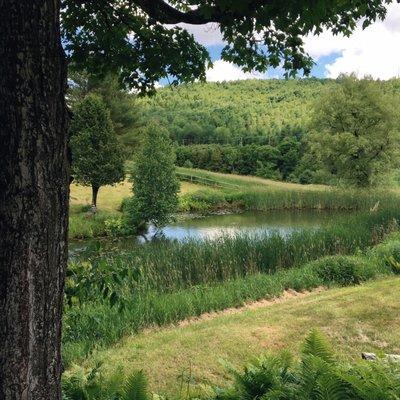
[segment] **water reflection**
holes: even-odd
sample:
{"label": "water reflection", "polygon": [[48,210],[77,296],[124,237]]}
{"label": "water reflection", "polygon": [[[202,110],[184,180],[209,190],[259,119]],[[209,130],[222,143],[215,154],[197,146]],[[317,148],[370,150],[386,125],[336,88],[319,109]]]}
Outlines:
{"label": "water reflection", "polygon": [[213,240],[223,236],[232,236],[243,233],[250,234],[259,234],[268,235],[274,233],[278,233],[285,236],[289,235],[293,232],[302,229],[316,229],[328,223],[343,214],[335,212],[301,211],[274,211],[272,212],[248,212],[240,214],[222,215],[216,215],[199,218],[190,218],[182,219],[165,227],[160,231],[156,231],[154,227],[150,227],[149,231],[144,236],[125,238],[111,241],[109,240],[94,240],[94,239],[70,243],[70,257],[76,257],[83,256],[87,253],[95,252],[100,246],[108,248],[112,251],[126,250],[138,243],[144,243],[153,240],[174,240],[197,239],[201,240],[208,239]]}

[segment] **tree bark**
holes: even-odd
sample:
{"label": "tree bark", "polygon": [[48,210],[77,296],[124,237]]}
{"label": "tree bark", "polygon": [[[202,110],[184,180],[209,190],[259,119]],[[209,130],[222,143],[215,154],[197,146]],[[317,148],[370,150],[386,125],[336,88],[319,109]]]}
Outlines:
{"label": "tree bark", "polygon": [[99,189],[100,188],[96,186],[92,186],[92,207],[94,207],[94,209],[97,209],[97,198]]}
{"label": "tree bark", "polygon": [[69,191],[69,169],[67,157],[67,117],[64,97],[66,86],[66,66],[60,38],[59,0],[0,0],[0,347],[0,400],[24,400],[61,399],[60,386],[61,364],[60,356],[61,322],[64,276],[67,257],[68,203]]}

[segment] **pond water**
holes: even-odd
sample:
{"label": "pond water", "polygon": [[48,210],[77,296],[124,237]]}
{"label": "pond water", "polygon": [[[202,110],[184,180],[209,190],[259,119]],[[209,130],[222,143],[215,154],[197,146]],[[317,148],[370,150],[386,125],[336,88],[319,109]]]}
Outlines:
{"label": "pond water", "polygon": [[[316,229],[336,219],[344,213],[334,212],[309,211],[273,211],[269,212],[247,212],[238,214],[214,215],[203,217],[184,218],[168,225],[158,232],[157,237],[173,240],[184,240],[189,238],[201,240],[207,239],[212,240],[224,236],[232,236],[243,233],[250,234],[265,234],[278,233],[282,235],[289,235],[293,232],[303,229]],[[154,239],[155,229],[150,227],[149,231],[143,236],[125,238],[112,240],[108,239],[92,239],[70,242],[70,257],[85,256],[97,249],[100,243],[103,249],[109,247],[112,251],[127,250],[138,243],[144,243]]]}

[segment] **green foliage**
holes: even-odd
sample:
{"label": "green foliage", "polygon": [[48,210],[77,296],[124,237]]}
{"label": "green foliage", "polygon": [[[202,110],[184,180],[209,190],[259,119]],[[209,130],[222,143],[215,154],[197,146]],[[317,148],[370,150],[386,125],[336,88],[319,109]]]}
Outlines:
{"label": "green foliage", "polygon": [[314,115],[312,124],[315,132],[312,136],[312,144],[328,172],[350,184],[361,187],[369,186],[378,173],[385,171],[390,167],[398,148],[398,118],[397,111],[399,103],[399,99],[385,93],[383,86],[369,79],[358,80],[354,75],[342,77],[335,86],[331,87],[315,104]]}
{"label": "green foliage", "polygon": [[[137,246],[128,251],[117,254],[98,250],[88,261],[71,263],[67,281],[67,299],[63,327],[63,361],[68,364],[85,356],[95,347],[112,344],[124,335],[154,325],[170,324],[202,313],[240,306],[248,301],[275,297],[287,289],[302,291],[321,286],[356,284],[380,275],[392,274],[392,268],[384,261],[393,253],[390,241],[399,241],[394,238],[364,254],[359,251],[384,239],[395,226],[391,224],[394,214],[399,218],[398,211],[381,211],[380,213],[362,214],[316,232],[300,232],[289,237],[274,235],[266,237],[242,236],[202,242],[190,240],[182,243],[161,241]],[[333,253],[339,255],[314,262],[309,262]],[[342,254],[353,254],[359,252],[357,256],[342,258]]]}
{"label": "green foliage", "polygon": [[127,156],[131,157],[136,148],[139,145],[140,137],[138,130],[141,124],[140,121],[139,110],[136,104],[136,97],[128,92],[122,87],[116,75],[110,74],[101,79],[95,76],[92,76],[85,72],[79,72],[71,70],[69,76],[71,83],[68,93],[67,100],[70,106],[73,110],[77,103],[83,100],[83,98],[89,94],[95,94],[101,97],[106,107],[109,111],[111,120],[116,134],[119,140],[123,145]]}
{"label": "green foliage", "polygon": [[379,201],[380,206],[384,208],[396,208],[400,202],[397,194],[386,190],[368,190],[349,188],[332,189],[328,188],[320,188],[313,190],[307,190],[300,187],[272,186],[270,182],[255,181],[251,177],[245,179],[228,175],[220,175],[204,170],[179,168],[179,179],[216,187],[218,190],[210,188],[200,189],[195,192],[185,194],[180,197],[180,210],[204,213],[217,211],[221,209],[235,211],[239,209],[263,211],[272,210],[302,210],[306,209],[327,210],[369,210]]}
{"label": "green foliage", "polygon": [[121,230],[113,229],[120,224],[121,216],[116,213],[114,213],[101,210],[94,214],[90,212],[84,213],[80,213],[72,212],[69,218],[69,238],[76,239],[82,239],[111,236],[123,236],[130,233],[124,225]]}
{"label": "green foliage", "polygon": [[331,80],[309,79],[300,80],[253,80],[217,83],[199,83],[187,85],[181,85],[172,90],[165,88],[157,90],[157,94],[148,98],[138,99],[137,106],[143,114],[143,119],[147,121],[157,121],[168,130],[171,139],[179,145],[214,144],[238,146],[251,144],[276,146],[278,142],[286,138],[301,139],[307,132],[313,102],[325,87],[335,86],[335,81]]}
{"label": "green foliage", "polygon": [[331,256],[316,261],[312,264],[317,274],[324,283],[328,284],[332,283],[341,286],[345,286],[357,284],[370,278],[370,274],[373,274],[374,267],[366,260],[362,260],[357,257],[347,256]]}
{"label": "green foliage", "polygon": [[121,372],[117,368],[113,377],[105,383],[102,379],[101,370],[101,366],[99,365],[92,369],[86,372],[82,367],[75,366],[73,370],[63,375],[62,384],[62,400],[150,400],[150,395],[148,391],[148,384],[145,376],[142,371],[137,371],[125,378]]}
{"label": "green foliage", "polygon": [[142,371],[138,371],[130,376],[126,381],[124,387],[123,392],[123,396],[121,400],[149,400],[150,397],[148,393],[147,381],[145,376]]}
{"label": "green foliage", "polygon": [[144,222],[154,224],[157,228],[164,225],[170,220],[172,212],[176,211],[178,204],[178,199],[179,183],[176,177],[174,163],[175,159],[175,155],[166,131],[160,126],[150,125],[147,130],[145,140],[142,148],[135,162],[131,177],[133,184],[133,193],[134,195],[130,209],[130,214],[135,222],[136,226]]}
{"label": "green foliage", "polygon": [[70,131],[71,135],[70,144],[72,152],[72,171],[74,178],[77,182],[97,189],[104,185],[111,185],[119,182],[124,179],[124,167],[122,153],[117,141],[110,118],[109,113],[100,97],[93,95],[89,95],[76,105],[73,118],[71,122]]}
{"label": "green foliage", "polygon": [[[277,165],[280,154],[278,150],[268,145],[259,146],[254,144],[242,146],[220,145],[203,145],[181,146],[177,147],[176,151],[177,155],[177,165],[185,167],[189,161],[192,167],[219,172],[229,172],[246,175],[257,175],[261,176],[279,174],[277,170]],[[268,170],[270,174],[266,173]]]}
{"label": "green foliage", "polygon": [[215,399],[222,400],[256,399],[275,400],[365,400],[371,399],[390,400],[398,399],[400,392],[400,365],[396,363],[389,363],[384,361],[370,362],[365,361],[349,365],[338,362],[325,338],[317,331],[312,331],[306,339],[304,344],[300,362],[294,362],[292,357],[285,352],[277,356],[266,356],[246,367],[243,372],[233,371],[235,382],[230,389],[216,389]]}
{"label": "green foliage", "polygon": [[317,357],[329,364],[333,363],[334,361],[333,351],[328,343],[319,331],[313,329],[310,333],[306,339],[305,339],[302,351],[303,356],[308,356]]}
{"label": "green foliage", "polygon": [[[357,20],[363,19],[363,28],[386,15],[386,1],[370,0],[362,4],[351,2],[331,1],[328,8],[321,0],[311,7],[308,1],[286,2],[276,0],[267,3],[244,0],[239,2],[199,0],[188,1],[176,0],[169,3],[158,1],[123,2],[115,0],[106,3],[85,1],[78,6],[74,0],[63,0],[61,7],[62,41],[72,65],[78,69],[87,69],[94,74],[104,74],[107,70],[118,71],[126,83],[143,92],[154,89],[155,82],[163,78],[171,77],[173,83],[192,81],[199,78],[204,80],[206,68],[210,58],[205,48],[195,42],[194,37],[183,28],[176,25],[180,22],[195,24],[217,23],[226,43],[221,54],[222,59],[243,66],[247,70],[265,71],[282,65],[288,76],[293,76],[300,70],[309,75],[313,64],[312,59],[305,53],[303,39],[308,34],[319,34],[325,29],[348,36],[355,29]],[[256,31],[258,40],[253,39]]]}

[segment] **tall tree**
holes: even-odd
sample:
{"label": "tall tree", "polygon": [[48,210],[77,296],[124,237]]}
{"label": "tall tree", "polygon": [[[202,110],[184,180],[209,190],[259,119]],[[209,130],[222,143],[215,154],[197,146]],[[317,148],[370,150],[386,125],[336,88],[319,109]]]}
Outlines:
{"label": "tall tree", "polygon": [[16,1],[1,0],[0,6],[0,185],[0,399],[10,400],[35,399],[60,399],[61,358],[60,354],[61,318],[65,267],[67,260],[67,243],[69,180],[69,170],[67,152],[67,116],[64,97],[66,86],[66,64],[60,39],[59,3],[53,0],[39,1],[34,0]]}
{"label": "tall tree", "polygon": [[93,76],[84,71],[70,71],[69,76],[70,86],[67,95],[67,99],[69,106],[73,109],[75,104],[80,101],[87,95],[91,93],[97,94],[101,97],[110,113],[115,132],[118,137],[119,141],[123,144],[126,155],[130,158],[137,147],[140,140],[140,136],[138,132],[141,125],[139,110],[136,104],[136,96],[121,86],[116,74],[108,74],[103,77]]}
{"label": "tall tree", "polygon": [[113,127],[109,113],[100,97],[93,94],[89,94],[75,106],[70,128],[71,138],[70,142],[72,154],[72,173],[75,180],[79,183],[87,186],[91,186],[92,190],[92,206],[96,209],[98,192],[101,186],[114,184],[120,182],[124,179],[124,162],[121,148],[117,140]]}
{"label": "tall tree", "polygon": [[314,115],[312,124],[315,131],[311,138],[312,147],[321,160],[327,171],[346,183],[360,187],[369,186],[377,173],[385,171],[392,166],[392,161],[398,149],[399,130],[398,125],[398,111],[399,103],[398,98],[385,94],[379,83],[369,79],[358,80],[354,75],[349,76],[343,76],[338,80],[338,84],[329,89],[315,104]]}
{"label": "tall tree", "polygon": [[134,168],[132,172],[133,192],[133,209],[139,224],[142,222],[154,224],[158,228],[164,226],[169,220],[172,213],[176,211],[178,204],[178,200],[179,182],[176,176],[175,169],[175,153],[170,138],[166,129],[156,125],[152,125],[147,128],[143,145],[136,159]]}
{"label": "tall tree", "polygon": [[184,28],[166,25],[180,23],[199,24],[218,22],[227,45],[223,51],[223,58],[251,69],[264,70],[268,67],[279,65],[281,60],[285,69],[292,73],[300,68],[309,73],[313,61],[304,53],[301,37],[309,33],[320,33],[323,28],[330,28],[336,33],[350,34],[359,18],[365,17],[364,26],[386,15],[385,5],[391,0],[319,0],[283,1],[247,0],[231,2],[224,0],[126,0],[0,0],[0,141],[0,187],[5,189],[0,192],[0,345],[0,399],[60,399],[60,348],[62,293],[67,254],[68,190],[67,112],[64,101],[66,78],[65,58],[61,43],[65,46],[67,56],[77,68],[101,75],[111,70],[119,72],[123,82],[143,92],[154,90],[156,81],[169,75],[174,83],[204,78],[209,58],[207,52]]}

